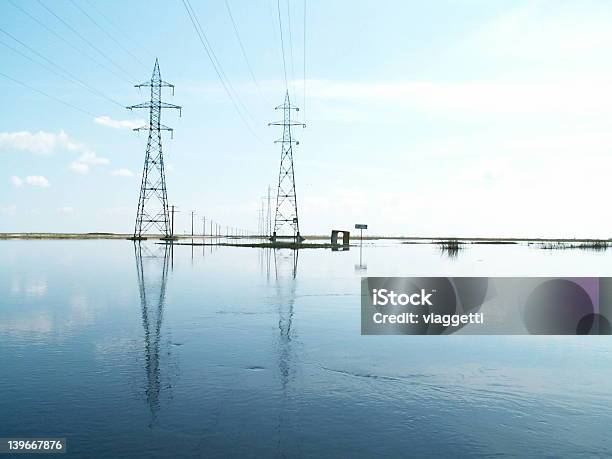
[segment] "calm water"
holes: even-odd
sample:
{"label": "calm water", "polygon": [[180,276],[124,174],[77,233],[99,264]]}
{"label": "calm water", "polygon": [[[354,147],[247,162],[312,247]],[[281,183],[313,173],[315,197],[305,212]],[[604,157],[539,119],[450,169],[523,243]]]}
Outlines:
{"label": "calm water", "polygon": [[291,252],[229,247],[210,248],[178,246],[170,254],[162,246],[146,243],[139,252],[130,241],[0,241],[0,436],[67,436],[70,457],[233,457],[514,456],[612,456],[612,338],[600,337],[360,336],[359,276],[541,275],[545,276],[612,275],[612,253],[540,250],[525,246],[474,246],[460,252],[456,260],[443,255],[434,247],[385,241],[365,244],[360,268],[359,251],[301,250],[296,261]]}

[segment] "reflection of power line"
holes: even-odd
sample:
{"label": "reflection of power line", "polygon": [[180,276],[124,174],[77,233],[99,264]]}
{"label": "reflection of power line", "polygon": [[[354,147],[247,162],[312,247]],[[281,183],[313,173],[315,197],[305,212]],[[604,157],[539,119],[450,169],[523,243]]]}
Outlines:
{"label": "reflection of power line", "polygon": [[[279,452],[285,452],[287,446],[283,441],[283,427],[289,424],[289,420],[284,419],[287,414],[292,412],[291,407],[285,406],[292,400],[289,396],[289,385],[293,378],[294,370],[292,346],[292,341],[294,334],[293,324],[294,314],[294,306],[296,294],[296,281],[298,254],[298,250],[292,250],[288,255],[282,250],[274,250],[274,261],[278,314],[278,327],[279,331],[278,350],[278,363],[282,394],[282,398],[278,421],[278,444]],[[300,447],[299,443],[291,440],[292,446]]]}
{"label": "reflection of power line", "polygon": [[274,257],[279,319],[278,325],[280,334],[279,365],[281,372],[281,379],[284,390],[289,378],[290,346],[292,335],[292,326],[294,310],[295,295],[298,254],[299,250],[291,250],[289,256],[284,255],[281,250],[274,250]]}
{"label": "reflection of power line", "polygon": [[270,271],[271,257],[271,253],[273,249],[269,248],[261,248],[259,252],[260,274],[266,276],[266,282],[269,286],[270,282]]}
{"label": "reflection of power line", "polygon": [[297,273],[298,260],[299,250],[290,250],[291,255],[282,255],[283,250],[279,249],[275,249],[274,252],[275,276],[278,284],[279,276],[280,274],[280,278],[286,277],[289,271],[289,262],[291,262],[291,275],[292,279],[296,279]]}
{"label": "reflection of power line", "polygon": [[[161,245],[163,253],[151,253],[148,248],[138,241],[134,241],[134,247],[141,306],[141,313],[144,332],[145,356],[145,366],[147,382],[145,391],[146,397],[151,413],[154,422],[160,407],[160,395],[162,384],[160,366],[161,330],[164,310],[169,259],[171,257],[172,245],[168,244]],[[153,269],[145,270],[145,266],[158,269],[161,260],[161,269],[157,277]],[[154,276],[157,282],[152,282]]]}

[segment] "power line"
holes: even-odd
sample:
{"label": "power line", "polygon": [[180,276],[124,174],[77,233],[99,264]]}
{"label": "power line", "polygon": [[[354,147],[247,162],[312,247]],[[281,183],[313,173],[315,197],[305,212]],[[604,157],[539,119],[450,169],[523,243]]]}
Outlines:
{"label": "power line", "polygon": [[203,30],[200,25],[196,15],[188,0],[181,0],[199,39],[224,89],[231,101],[240,118],[254,137],[256,137],[263,145],[263,140],[256,134],[242,113],[233,95],[228,86],[230,85],[229,80],[226,82],[224,78],[224,74],[212,50]]}
{"label": "power line", "polygon": [[307,12],[306,3],[307,0],[303,0],[304,9],[303,10],[303,100],[302,115],[304,123],[307,121],[305,116],[306,110],[305,111],[306,103],[306,10]]}
{"label": "power line", "polygon": [[241,100],[234,88],[229,79],[225,73],[221,64],[217,57],[211,44],[208,39],[190,2],[190,0],[186,0],[187,3],[188,4],[194,19],[199,29],[209,51],[210,51],[210,55],[215,62],[220,74],[225,81],[229,89],[234,95],[235,99],[242,108],[247,115],[254,121],[256,121],[248,109],[245,105]]}
{"label": "power line", "polygon": [[48,26],[43,22],[35,17],[12,0],[8,0],[12,5],[53,35],[58,39],[64,43],[69,46],[80,54],[104,69],[111,73],[119,79],[132,85],[132,82],[112,69],[106,65],[98,61],[85,52],[81,49],[77,47],[70,41],[66,39],[60,35],[55,31]]}
{"label": "power line", "polygon": [[62,104],[80,112],[90,117],[94,117],[98,116],[88,111],[45,92],[29,85],[6,74],[0,71],[0,75],[11,81],[29,89]]}
{"label": "power line", "polygon": [[40,0],[36,0],[40,5],[52,15],[61,22],[83,41],[89,45],[93,49],[97,52],[110,63],[125,74],[134,81],[137,79],[135,78],[121,66],[115,62],[97,47],[75,29],[63,19],[48,7]]}
{"label": "power line", "polygon": [[1,32],[9,37],[31,52],[61,71],[65,75],[62,75],[45,65],[40,63],[16,49],[3,42],[0,43],[29,60],[38,64],[63,78],[67,78],[77,83],[91,92],[118,106],[123,108],[123,105],[83,81],[70,72],[64,69],[60,66],[23,42],[15,37],[0,27],[0,32]]}
{"label": "power line", "polygon": [[285,85],[285,89],[288,90],[287,78],[286,63],[284,47],[283,32],[280,5],[280,0],[277,0],[277,5],[279,25],[281,44],[282,56],[283,66]]}
{"label": "power line", "polygon": [[128,54],[144,67],[147,67],[140,58],[134,54],[125,47],[108,32],[93,18],[74,1],[76,0],[70,0],[74,7],[80,11],[84,15],[92,22],[120,48],[126,53]]}
{"label": "power line", "polygon": [[292,82],[295,78],[294,63],[293,54],[292,35],[291,26],[291,22],[290,5],[289,0],[287,0],[287,12],[288,24],[289,46],[290,50],[291,70],[291,76]]}
{"label": "power line", "polygon": [[86,0],[87,4],[99,15],[105,19],[107,23],[113,27],[122,35],[136,45],[150,57],[155,58],[154,54],[133,37],[130,36],[120,27],[107,15],[102,11],[96,7],[94,3],[90,0]]}
{"label": "power line", "polygon": [[[0,44],[8,48],[17,54],[18,54],[34,63],[59,76],[62,78],[66,78],[66,76],[55,70],[53,68],[39,62],[23,53],[17,49],[6,43],[0,40]],[[121,107],[123,106],[114,100],[108,97],[96,89],[79,80],[75,78],[74,80],[95,94]]]}
{"label": "power line", "polygon": [[250,74],[254,83],[255,84],[260,95],[266,104],[268,104],[265,98],[262,93],[261,88],[256,78],[247,55],[246,51],[240,36],[237,25],[233,17],[229,4],[228,0],[225,0],[225,4],[238,42],[240,46],[241,50],[243,56]]}

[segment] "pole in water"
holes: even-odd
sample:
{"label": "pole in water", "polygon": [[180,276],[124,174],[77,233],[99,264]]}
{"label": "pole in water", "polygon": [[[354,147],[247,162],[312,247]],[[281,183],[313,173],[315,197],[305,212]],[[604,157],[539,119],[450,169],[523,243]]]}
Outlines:
{"label": "pole in water", "polygon": [[360,265],[362,265],[362,251],[363,233],[363,229],[360,229]]}
{"label": "pole in water", "polygon": [[360,231],[360,254],[359,269],[363,269],[365,268],[362,263],[362,254],[363,234],[363,230],[368,228],[367,224],[355,224],[355,229],[359,229]]}

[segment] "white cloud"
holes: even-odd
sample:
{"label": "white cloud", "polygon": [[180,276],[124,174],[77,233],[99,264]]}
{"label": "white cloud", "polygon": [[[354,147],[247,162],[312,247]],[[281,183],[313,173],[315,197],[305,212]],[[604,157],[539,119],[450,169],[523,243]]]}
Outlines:
{"label": "white cloud", "polygon": [[74,209],[72,207],[66,206],[58,209],[58,212],[63,215],[71,215],[74,213]]}
{"label": "white cloud", "polygon": [[47,178],[43,176],[28,176],[23,179],[19,177],[15,176],[11,176],[10,180],[15,187],[20,187],[24,184],[35,187],[46,188],[50,186],[50,184]]}
{"label": "white cloud", "polygon": [[0,133],[0,150],[14,150],[27,151],[39,154],[51,154],[58,146],[65,145],[68,139],[67,135],[63,130],[58,133],[53,133],[40,131],[36,133],[32,133],[27,131],[11,132],[4,132]]}
{"label": "white cloud", "polygon": [[72,162],[69,166],[69,169],[74,172],[81,174],[87,174],[89,171],[89,166],[86,164],[78,162],[74,161],[76,162]]}
{"label": "white cloud", "polygon": [[109,164],[110,162],[107,158],[99,157],[93,152],[89,151],[82,154],[77,160],[72,162],[69,167],[74,172],[81,174],[87,174],[92,166],[105,165]]}
{"label": "white cloud", "polygon": [[119,217],[124,218],[124,217],[132,215],[133,208],[129,206],[119,206],[117,207],[108,208],[104,209],[100,209],[97,214],[104,217]]}
{"label": "white cloud", "polygon": [[20,178],[16,176],[11,176],[10,179],[11,183],[16,187],[21,187],[23,184],[23,180]]}
{"label": "white cloud", "polygon": [[567,63],[568,59],[591,59],[600,51],[608,49],[612,46],[612,31],[609,26],[612,15],[612,11],[605,2],[594,8],[586,8],[581,4],[569,2],[564,3],[528,2],[495,18],[467,39],[464,45],[480,50],[486,55],[525,60],[536,60],[540,64],[549,64],[560,59]]}
{"label": "white cloud", "polygon": [[417,112],[423,115],[437,115],[457,119],[487,119],[491,116],[553,116],[557,119],[562,116],[568,117],[604,115],[610,112],[609,108],[612,104],[612,92],[606,80],[588,76],[575,76],[568,79],[559,78],[555,81],[544,82],[534,81],[527,82],[506,80],[458,82],[407,81],[390,83],[384,82],[360,83],[362,82],[314,80],[309,83],[311,97],[317,100],[337,104],[351,104],[350,109],[356,109],[364,113],[371,112],[373,117],[381,116],[373,109],[388,110],[390,106],[394,112],[398,110]]}
{"label": "white cloud", "polygon": [[0,133],[0,151],[4,150],[7,151],[13,150],[26,151],[39,154],[52,154],[58,150],[62,150],[81,155],[69,165],[70,170],[83,174],[87,173],[93,166],[107,165],[111,162],[106,158],[98,156],[92,149],[70,137],[65,131],[62,130],[58,133],[40,131],[36,133],[32,133],[27,131]]}
{"label": "white cloud", "polygon": [[96,165],[106,165],[111,162],[106,158],[100,157],[95,154],[96,153],[91,152],[87,152],[82,154],[77,161],[86,164],[93,166]]}
{"label": "white cloud", "polygon": [[135,129],[144,125],[145,121],[140,119],[124,120],[115,120],[107,116],[99,116],[94,119],[94,122],[97,124],[109,127],[116,129]]}
{"label": "white cloud", "polygon": [[8,206],[0,207],[0,214],[2,215],[9,216],[13,216],[15,215],[17,210],[17,206],[15,205],[10,205]]}
{"label": "white cloud", "polygon": [[25,183],[26,183],[31,186],[37,187],[46,188],[50,186],[48,179],[43,176],[27,176],[25,179]]}
{"label": "white cloud", "polygon": [[[611,118],[612,92],[609,82],[612,77],[612,62],[605,57],[612,46],[612,4],[608,2],[589,2],[585,5],[574,2],[537,1],[506,10],[450,45],[444,46],[435,54],[436,66],[445,66],[450,71],[428,72],[423,80],[384,80],[375,81],[307,80],[310,103],[310,117],[319,120],[378,120],[382,123],[404,123],[406,112],[421,117],[437,116],[461,122],[474,120],[499,121],[499,117],[510,118],[518,124],[525,121],[517,117],[528,116],[539,123],[563,122],[569,124],[580,118]],[[431,62],[424,60],[425,68]]]}
{"label": "white cloud", "polygon": [[27,284],[24,289],[26,296],[33,297],[42,297],[46,295],[48,289],[48,285],[46,279],[38,279],[36,280],[29,280]]}
{"label": "white cloud", "polygon": [[118,169],[111,172],[111,175],[116,176],[129,178],[134,176],[133,172],[128,169],[122,168],[120,169]]}

